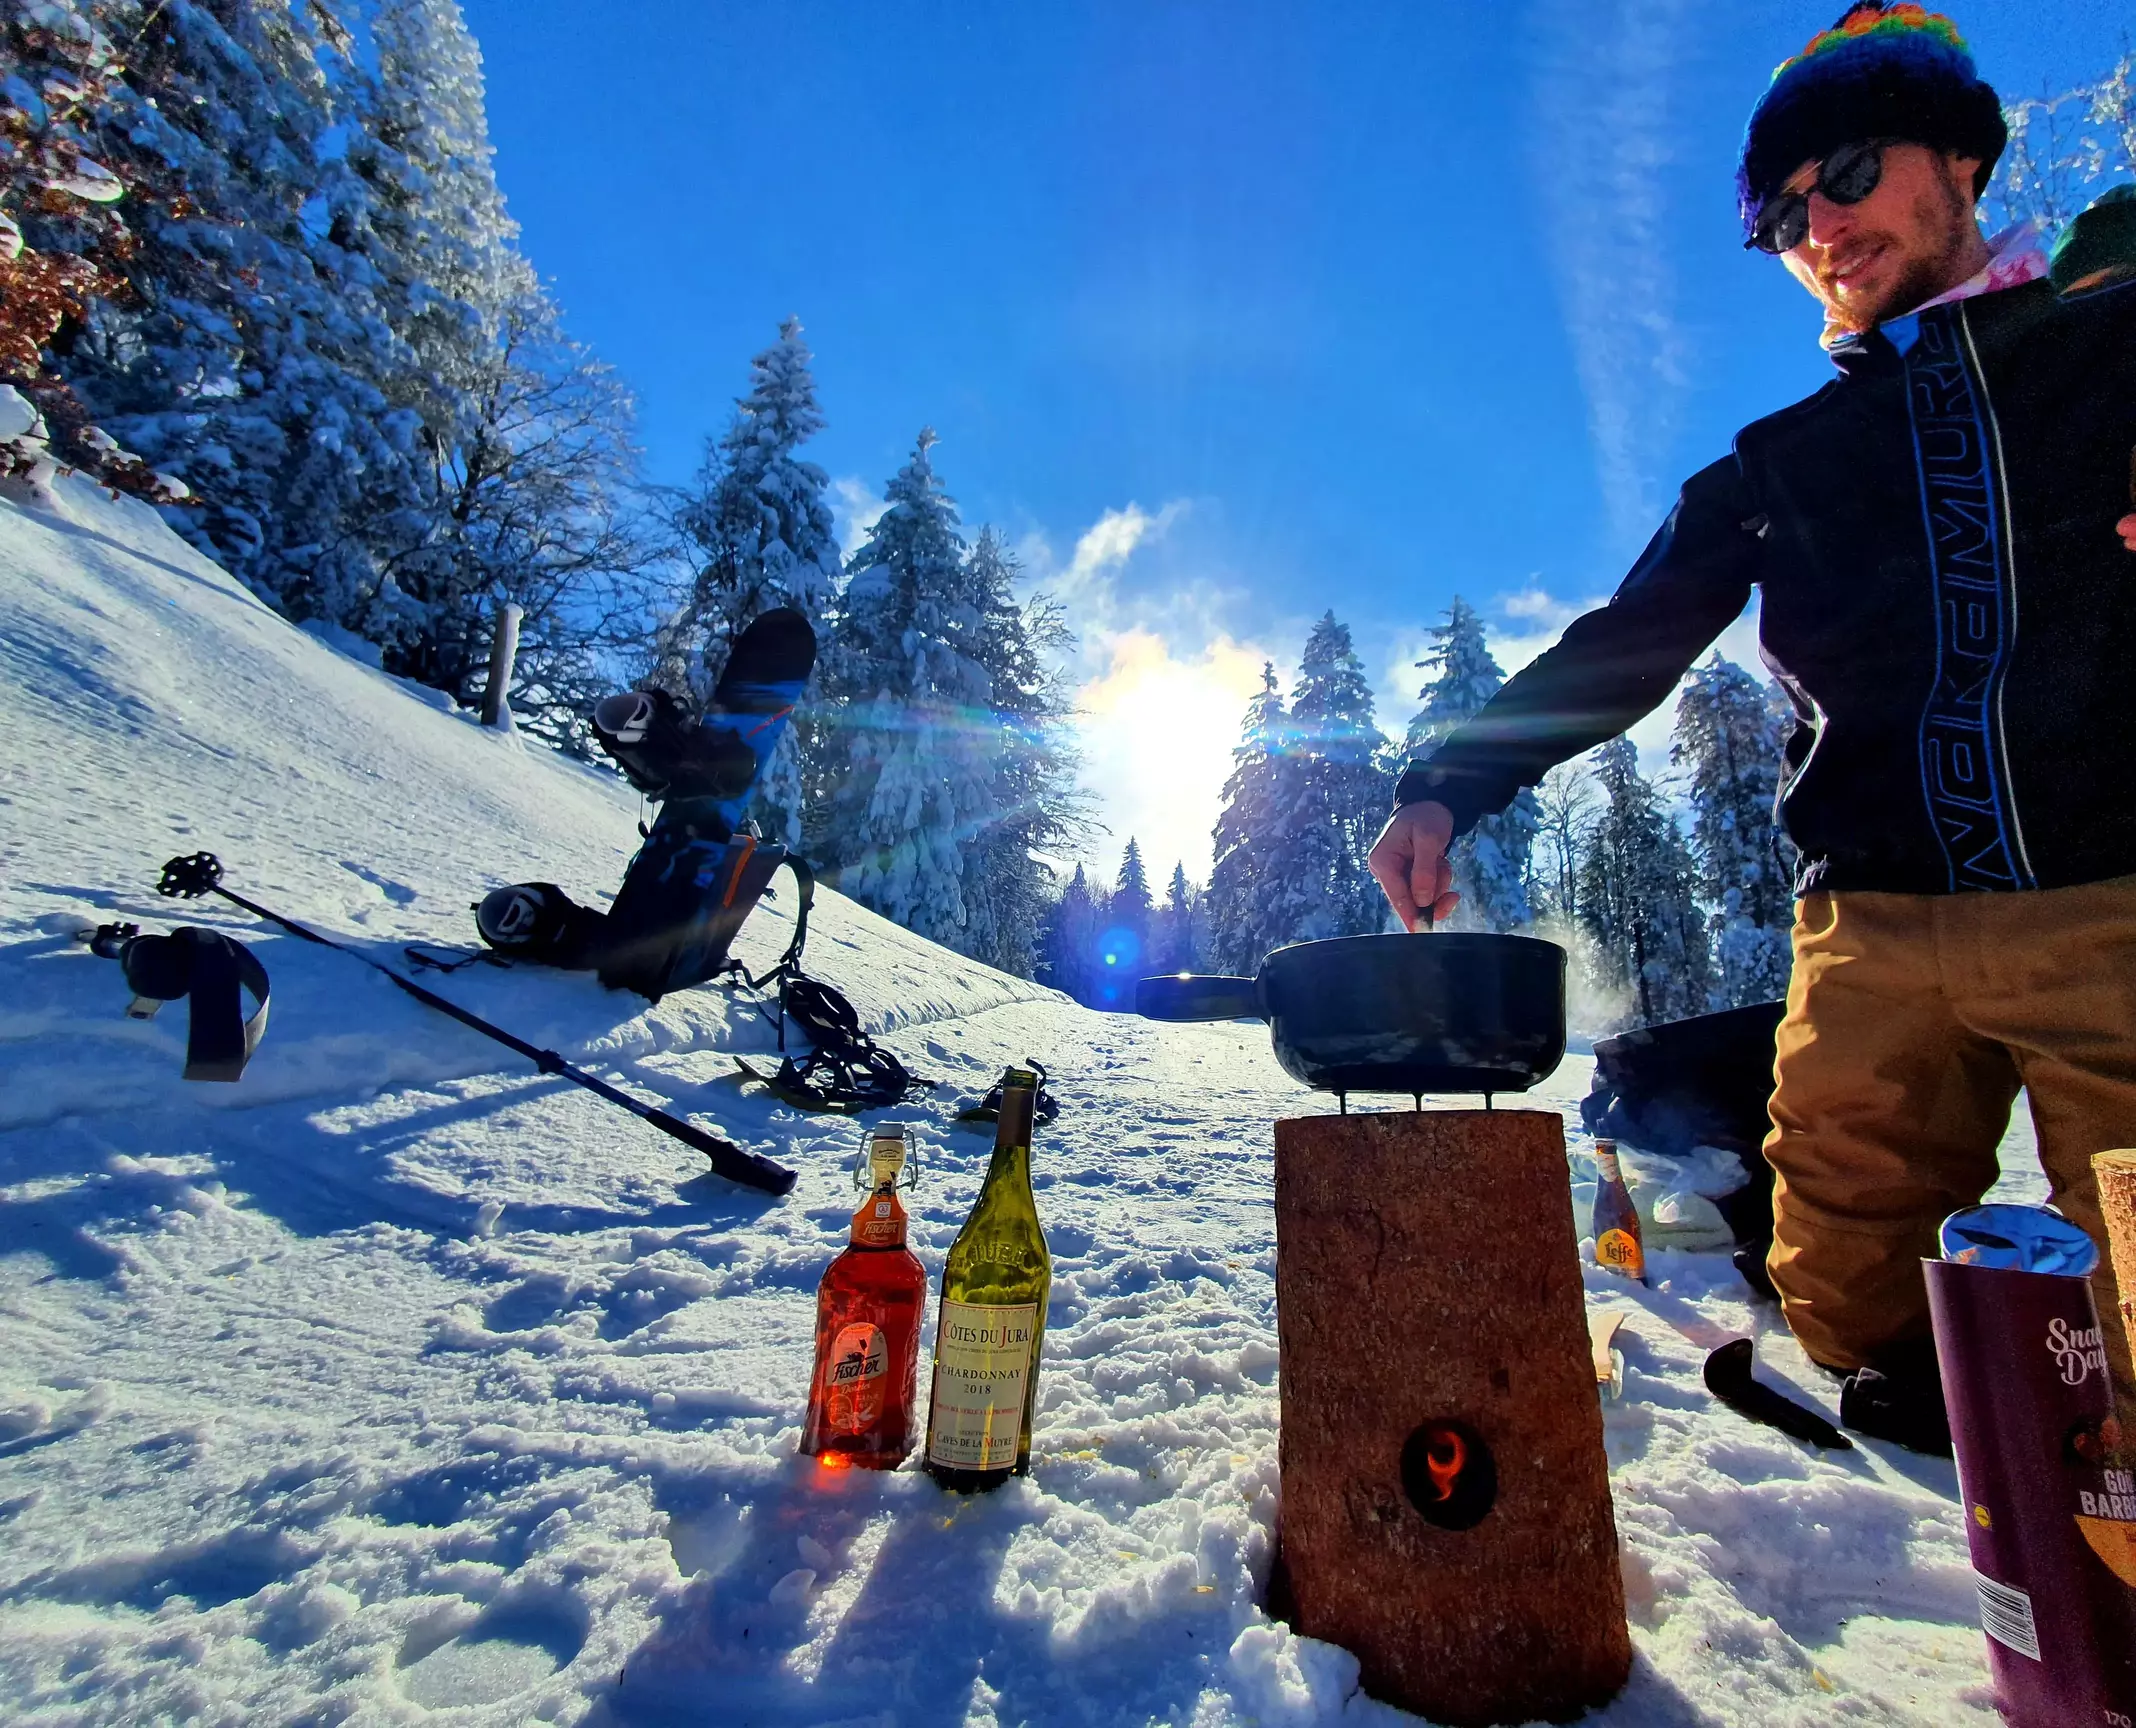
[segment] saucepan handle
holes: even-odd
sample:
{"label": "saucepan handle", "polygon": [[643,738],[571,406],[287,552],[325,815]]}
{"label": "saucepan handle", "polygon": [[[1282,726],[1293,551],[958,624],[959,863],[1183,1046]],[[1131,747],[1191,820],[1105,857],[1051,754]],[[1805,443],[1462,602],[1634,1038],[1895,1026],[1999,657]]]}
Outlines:
{"label": "saucepan handle", "polygon": [[1136,1011],[1144,1017],[1166,1021],[1214,1021],[1238,1018],[1266,1018],[1256,978],[1212,975],[1166,975],[1141,979],[1136,986]]}

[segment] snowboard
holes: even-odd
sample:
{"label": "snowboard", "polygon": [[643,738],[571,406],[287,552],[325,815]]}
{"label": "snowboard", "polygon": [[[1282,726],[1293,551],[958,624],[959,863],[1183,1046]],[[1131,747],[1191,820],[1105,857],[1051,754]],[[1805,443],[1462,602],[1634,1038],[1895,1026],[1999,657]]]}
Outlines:
{"label": "snowboard", "polygon": [[691,727],[657,704],[631,738],[619,731],[611,751],[637,784],[659,783],[663,803],[609,910],[596,968],[604,985],[636,991],[656,1001],[664,993],[703,982],[723,965],[734,937],[786,854],[784,849],[739,832],[749,799],[784,733],[814,666],[815,632],[799,610],[784,608],[761,614],[737,637],[705,718]]}
{"label": "snowboard", "polygon": [[741,830],[746,809],[814,668],[816,637],[804,613],[783,607],[760,615],[737,637],[706,714],[698,720],[664,690],[634,690],[602,700],[591,719],[596,738],[636,789],[662,805],[606,914],[579,906],[552,884],[532,882],[494,891],[478,907],[478,929],[489,946],[517,960],[596,970],[604,986],[634,990],[650,998],[706,981],[721,968],[734,938],[787,853]]}

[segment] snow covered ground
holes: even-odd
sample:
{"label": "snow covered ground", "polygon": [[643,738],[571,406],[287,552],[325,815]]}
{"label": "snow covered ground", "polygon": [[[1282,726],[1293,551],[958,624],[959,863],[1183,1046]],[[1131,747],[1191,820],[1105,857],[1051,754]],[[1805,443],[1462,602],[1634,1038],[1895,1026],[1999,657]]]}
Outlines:
{"label": "snow covered ground", "polygon": [[[947,1498],[922,1474],[825,1473],[796,1458],[816,1279],[843,1237],[854,1124],[798,1115],[736,1085],[731,1056],[772,1042],[748,1001],[702,989],[647,1006],[584,979],[475,966],[438,986],[477,1010],[802,1171],[782,1202],[716,1182],[690,1152],[406,999],[373,973],[207,900],[181,909],[150,891],[167,855],[213,848],[236,889],[394,962],[404,941],[466,942],[469,901],[497,882],[543,877],[590,898],[612,889],[635,842],[633,802],[617,781],[488,733],[282,623],[135,505],[65,479],[54,507],[0,499],[0,1711],[9,1723],[466,1723],[1275,1724],[1409,1720],[1356,1694],[1352,1661],[1269,1622],[1256,1606],[1277,1514],[1270,1119],[1326,1106],[1286,1080],[1255,1026],[1163,1027],[1098,1014],[949,954],[825,894],[809,959],[939,1091],[907,1109],[926,1157],[913,1238],[934,1271],[977,1187],[990,1141],[949,1119],[1015,1057],[1047,1062],[1065,1107],[1037,1144],[1038,1197],[1057,1265],[1033,1476],[984,1499]],[[1833,1394],[1718,1254],[1660,1250],[1650,1292],[1590,1275],[1593,1299],[1626,1307],[1627,1387],[1605,1415],[1639,1664],[1610,1725],[1993,1722],[1951,1467],[1876,1445],[1828,1458],[1718,1409],[1697,1378],[1709,1342],[1755,1331],[1764,1375],[1829,1410]],[[237,1087],[181,1083],[184,1009],[130,1023],[119,973],[71,940],[76,925],[129,917],[154,930],[196,921],[256,944],[276,987],[268,1041]],[[760,965],[784,943],[784,907],[759,912],[741,952]],[[1571,1111],[1590,1069],[1576,1056],[1534,1098]],[[2039,1187],[2021,1129],[2009,1156],[2019,1189]]]}

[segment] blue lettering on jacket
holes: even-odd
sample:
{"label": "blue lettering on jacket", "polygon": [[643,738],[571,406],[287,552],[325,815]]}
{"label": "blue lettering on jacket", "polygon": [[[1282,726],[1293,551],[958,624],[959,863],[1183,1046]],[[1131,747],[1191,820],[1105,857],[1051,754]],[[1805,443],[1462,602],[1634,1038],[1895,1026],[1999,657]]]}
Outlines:
{"label": "blue lettering on jacket", "polygon": [[1949,872],[1951,890],[2007,890],[2034,885],[2012,842],[2014,823],[1998,726],[1997,703],[2011,643],[2014,604],[1997,505],[1995,455],[1982,413],[1983,387],[1967,361],[1954,318],[1921,317],[1904,354],[1907,399],[1917,457],[1937,630],[1936,674],[1920,721],[1919,752],[1924,795]]}

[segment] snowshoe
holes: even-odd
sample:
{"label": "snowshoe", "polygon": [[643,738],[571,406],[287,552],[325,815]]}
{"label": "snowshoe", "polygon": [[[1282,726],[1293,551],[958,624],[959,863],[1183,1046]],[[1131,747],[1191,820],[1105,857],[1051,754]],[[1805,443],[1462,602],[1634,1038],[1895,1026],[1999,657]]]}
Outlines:
{"label": "snowshoe", "polygon": [[478,933],[490,948],[507,957],[565,969],[585,970],[594,968],[606,919],[600,912],[579,905],[554,884],[537,882],[507,886],[494,890],[475,906]]}
{"label": "snowshoe", "polygon": [[791,1060],[784,1060],[776,1071],[767,1073],[752,1066],[746,1061],[736,1057],[736,1067],[745,1080],[765,1087],[775,1098],[793,1108],[810,1113],[856,1115],[864,1108],[860,1101],[827,1095],[811,1089]]}
{"label": "snowshoe", "polygon": [[[848,1114],[896,1105],[916,1090],[932,1090],[934,1082],[913,1076],[900,1059],[867,1034],[853,1005],[840,991],[801,972],[800,959],[813,883],[804,868],[796,868],[802,891],[796,938],[771,977],[744,980],[752,989],[777,981],[780,1067],[768,1075],[737,1058],[737,1066],[746,1079],[764,1085],[784,1101],[802,1110]],[[808,1041],[809,1049],[799,1059],[787,1051],[787,1023],[790,1019]]]}
{"label": "snowshoe", "polygon": [[[1034,1106],[1034,1125],[1050,1124],[1059,1114],[1059,1102],[1049,1089],[1047,1069],[1035,1059],[1026,1057],[1024,1066],[1038,1074],[1039,1083]],[[1002,1084],[998,1080],[983,1100],[960,1111],[955,1120],[961,1123],[983,1124],[998,1122],[1002,1098]]]}

